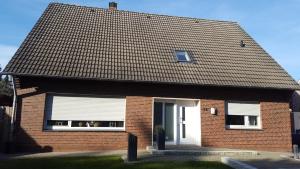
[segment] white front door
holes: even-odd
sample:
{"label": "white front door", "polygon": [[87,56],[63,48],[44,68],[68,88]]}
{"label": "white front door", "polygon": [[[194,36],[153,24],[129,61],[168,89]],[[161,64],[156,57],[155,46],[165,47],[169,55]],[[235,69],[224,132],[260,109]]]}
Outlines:
{"label": "white front door", "polygon": [[154,131],[157,126],[161,126],[165,129],[166,137],[166,144],[190,144],[201,145],[200,122],[200,105],[199,100],[181,100],[173,99],[156,99],[154,106]]}
{"label": "white front door", "polygon": [[178,138],[179,144],[199,144],[200,134],[200,112],[197,111],[197,107],[195,106],[191,106],[179,105],[179,111],[178,109],[179,115],[179,120],[178,118],[179,128],[179,133],[178,131],[179,140]]}

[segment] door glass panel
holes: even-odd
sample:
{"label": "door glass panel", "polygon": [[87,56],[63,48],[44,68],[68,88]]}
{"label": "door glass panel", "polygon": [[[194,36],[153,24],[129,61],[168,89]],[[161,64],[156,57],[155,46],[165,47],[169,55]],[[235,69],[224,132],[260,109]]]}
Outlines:
{"label": "door glass panel", "polygon": [[165,127],[166,141],[173,141],[174,139],[174,104],[170,103],[166,103],[165,106]]}
{"label": "door glass panel", "polygon": [[182,124],[182,138],[186,138],[186,125],[184,124]]}
{"label": "door glass panel", "polygon": [[155,102],[154,105],[154,121],[153,136],[153,140],[156,141],[156,130],[158,127],[162,127],[163,115],[163,103],[159,102]]}
{"label": "door glass panel", "polygon": [[185,107],[182,107],[182,121],[185,121]]}
{"label": "door glass panel", "polygon": [[182,107],[181,115],[181,119],[182,131],[182,138],[186,138],[186,129],[185,118],[186,120],[185,116],[186,112],[185,111],[185,107]]}
{"label": "door glass panel", "polygon": [[154,105],[154,125],[155,127],[159,125],[161,126],[162,124],[162,107],[163,103],[159,102],[155,102]]}

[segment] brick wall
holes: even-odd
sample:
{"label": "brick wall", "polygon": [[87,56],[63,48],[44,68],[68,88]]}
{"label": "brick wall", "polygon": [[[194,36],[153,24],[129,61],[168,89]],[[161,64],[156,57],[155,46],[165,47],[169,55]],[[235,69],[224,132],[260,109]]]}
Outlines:
{"label": "brick wall", "polygon": [[82,132],[76,131],[43,131],[44,113],[46,94],[38,92],[34,88],[18,89],[19,101],[19,106],[20,104],[17,120],[19,124],[16,133],[16,147],[17,151],[52,151],[97,150],[108,150],[127,149],[127,132],[130,132],[138,136],[139,148],[145,149],[147,145],[151,145],[152,111],[152,97],[140,97],[130,96],[126,97],[126,132],[91,131],[91,132],[86,131]]}
{"label": "brick wall", "polygon": [[[291,128],[289,108],[288,102],[292,93],[291,91],[278,90],[256,89],[223,88],[219,87],[203,87],[191,86],[130,83],[106,82],[92,81],[38,78],[22,77],[17,81],[18,87],[18,110],[17,117],[16,142],[18,150],[31,151],[35,150],[39,151],[48,150],[57,151],[80,150],[127,149],[127,132],[131,132],[139,137],[139,148],[144,148],[152,143],[152,97],[194,98],[201,99],[202,142],[203,146],[235,148],[242,148],[262,150],[291,151]],[[117,95],[126,96],[126,132],[71,132],[43,131],[45,97],[47,92],[88,94],[103,95]],[[261,101],[262,119],[263,130],[225,130],[225,119],[224,100],[232,100]],[[213,116],[204,108],[217,107],[218,111],[218,116]]]}
{"label": "brick wall", "polygon": [[[289,102],[261,102],[262,130],[250,130],[228,129],[225,128],[225,105],[224,100],[208,100],[202,99],[201,101],[202,117],[201,115],[202,131],[202,145],[210,147],[218,147],[242,149],[266,150],[271,151],[291,151],[292,144],[291,137],[291,127],[289,107]],[[211,115],[209,111],[205,111],[205,108],[209,108],[212,107],[216,107],[218,111],[218,116]]]}
{"label": "brick wall", "polygon": [[152,97],[151,97],[130,96],[126,98],[126,131],[132,133],[137,136],[138,136],[138,144],[139,148],[145,149],[147,145],[148,146],[152,145]]}

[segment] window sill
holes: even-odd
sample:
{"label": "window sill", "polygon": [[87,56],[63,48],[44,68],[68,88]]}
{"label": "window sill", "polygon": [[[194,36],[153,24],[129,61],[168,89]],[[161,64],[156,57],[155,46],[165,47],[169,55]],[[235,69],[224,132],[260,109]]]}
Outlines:
{"label": "window sill", "polygon": [[62,132],[66,131],[77,132],[125,132],[125,128],[97,128],[99,129],[95,128],[77,128],[73,127],[75,128],[46,128],[42,131],[49,132],[57,132],[55,131],[59,132],[62,131]]}
{"label": "window sill", "polygon": [[264,130],[260,127],[240,127],[226,126],[225,129],[228,130],[252,130],[261,131]]}
{"label": "window sill", "polygon": [[226,130],[238,130],[251,131],[263,131],[263,129],[255,128],[226,128]]}

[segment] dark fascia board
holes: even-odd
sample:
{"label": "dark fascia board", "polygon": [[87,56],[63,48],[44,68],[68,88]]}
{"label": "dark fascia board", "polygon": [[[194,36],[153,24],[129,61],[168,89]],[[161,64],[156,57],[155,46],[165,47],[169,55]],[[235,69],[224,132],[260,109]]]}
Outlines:
{"label": "dark fascia board", "polygon": [[180,85],[184,85],[189,86],[187,85],[194,86],[213,87],[223,87],[236,88],[255,89],[264,89],[269,90],[267,89],[278,90],[287,90],[291,91],[300,90],[300,84],[298,87],[292,88],[283,88],[267,87],[247,86],[243,86],[225,85],[221,85],[203,84],[203,85],[192,83],[185,83],[167,82],[153,81],[133,80],[127,80],[109,79],[89,78],[81,77],[77,77],[67,76],[69,77],[63,76],[44,75],[26,74],[21,73],[5,72],[1,72],[0,75],[10,75],[15,76],[32,77],[51,78],[63,79],[78,80],[89,80],[102,81],[121,82],[127,82],[142,83],[157,84],[161,84]]}

